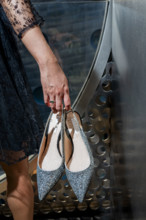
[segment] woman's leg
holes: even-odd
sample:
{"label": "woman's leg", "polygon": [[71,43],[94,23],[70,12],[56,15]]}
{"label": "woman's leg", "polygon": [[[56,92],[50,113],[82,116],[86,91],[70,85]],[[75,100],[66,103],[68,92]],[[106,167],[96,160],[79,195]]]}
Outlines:
{"label": "woman's leg", "polygon": [[7,189],[7,200],[8,204],[13,216],[14,220],[32,220],[33,218],[33,208],[34,198],[32,185],[30,179],[28,172],[28,159],[26,159],[13,165],[8,166],[7,164],[3,163],[1,163],[1,165],[5,172],[7,177],[7,184],[8,182]]}

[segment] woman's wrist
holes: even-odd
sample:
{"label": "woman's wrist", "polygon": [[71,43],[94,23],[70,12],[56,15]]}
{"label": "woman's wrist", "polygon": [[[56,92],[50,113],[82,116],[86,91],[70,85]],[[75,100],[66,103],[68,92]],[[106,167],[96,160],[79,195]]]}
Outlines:
{"label": "woman's wrist", "polygon": [[22,41],[28,50],[34,58],[40,67],[44,67],[45,66],[49,63],[56,63],[57,61],[57,59],[47,42],[42,33],[40,28],[37,26],[31,29],[26,32],[22,39]]}
{"label": "woman's wrist", "polygon": [[42,58],[39,60],[37,62],[40,70],[46,70],[44,69],[49,68],[49,66],[53,64],[57,64],[58,62],[56,58],[52,59],[51,57],[51,60],[49,56],[49,58],[45,57],[44,59]]}
{"label": "woman's wrist", "polygon": [[57,59],[52,60],[48,59],[48,60],[45,61],[47,62],[43,62],[39,64],[40,74],[41,78],[44,77],[42,78],[46,77],[48,78],[53,77],[57,74],[62,72],[62,70],[57,60]]}
{"label": "woman's wrist", "polygon": [[58,61],[56,57],[54,56],[56,55],[52,56],[54,55],[51,56],[49,51],[48,50],[48,54],[41,56],[37,59],[36,60],[36,61],[38,64],[40,68],[42,68],[46,66],[48,67],[49,64],[54,64],[58,63]]}

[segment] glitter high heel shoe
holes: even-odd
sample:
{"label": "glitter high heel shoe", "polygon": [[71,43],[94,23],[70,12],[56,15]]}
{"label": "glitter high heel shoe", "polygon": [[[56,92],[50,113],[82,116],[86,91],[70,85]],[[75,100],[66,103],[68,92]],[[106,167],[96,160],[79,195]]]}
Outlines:
{"label": "glitter high heel shoe", "polygon": [[59,179],[61,175],[64,170],[64,156],[63,149],[60,149],[59,143],[59,139],[61,128],[61,115],[59,114],[53,114],[52,111],[47,121],[44,132],[40,147],[37,164],[37,175],[38,195],[40,200],[42,200],[56,183]]}
{"label": "glitter high heel shoe", "polygon": [[94,166],[94,161],[88,141],[84,133],[79,115],[78,113],[74,112],[72,110],[65,113],[63,118],[64,128],[63,136],[64,142],[65,164],[65,169],[67,178],[71,186],[79,201],[80,202],[82,202],[84,198],[86,192],[93,172]]}

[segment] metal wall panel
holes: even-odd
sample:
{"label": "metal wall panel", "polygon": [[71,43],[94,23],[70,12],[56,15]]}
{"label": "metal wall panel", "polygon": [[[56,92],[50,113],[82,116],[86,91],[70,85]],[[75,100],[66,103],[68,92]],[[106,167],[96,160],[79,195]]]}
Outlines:
{"label": "metal wall panel", "polygon": [[114,172],[115,179],[114,184],[114,196],[117,213],[116,219],[127,219],[126,216],[136,220],[142,219],[146,219],[146,170],[145,172],[146,166],[146,1],[142,0],[113,0],[112,46],[113,56],[115,64],[113,76],[113,87],[114,93],[112,100],[112,141]]}
{"label": "metal wall panel", "polygon": [[[146,173],[145,171],[146,163],[146,88],[145,84],[146,78],[146,1],[142,0],[111,0],[112,6],[107,4],[108,9],[105,19],[106,23],[103,27],[100,43],[88,76],[74,104],[75,110],[79,111],[82,116],[84,129],[92,147],[96,163],[95,172],[86,200],[83,204],[78,204],[78,201],[72,199],[69,193],[65,194],[66,198],[59,194],[61,187],[58,185],[54,194],[48,196],[48,200],[43,205],[39,211],[43,213],[52,211],[61,213],[64,206],[68,212],[76,210],[76,208],[85,212],[88,206],[98,214],[96,219],[133,220],[142,220],[146,219],[146,189],[145,191]],[[107,64],[111,49],[112,47],[113,61]],[[36,186],[35,172],[32,176],[32,180]],[[60,202],[55,205],[55,199]],[[113,213],[113,206],[116,213]],[[40,208],[36,202],[38,210]]]}

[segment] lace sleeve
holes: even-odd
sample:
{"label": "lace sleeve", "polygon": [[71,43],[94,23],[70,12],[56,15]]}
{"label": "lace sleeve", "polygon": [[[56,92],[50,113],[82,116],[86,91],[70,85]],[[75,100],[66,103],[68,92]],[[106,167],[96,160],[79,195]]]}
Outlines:
{"label": "lace sleeve", "polygon": [[29,29],[37,25],[41,25],[44,23],[44,19],[41,17],[33,6],[30,0],[0,0],[0,4],[1,4],[15,32],[18,36],[21,39],[24,33],[25,32]]}

